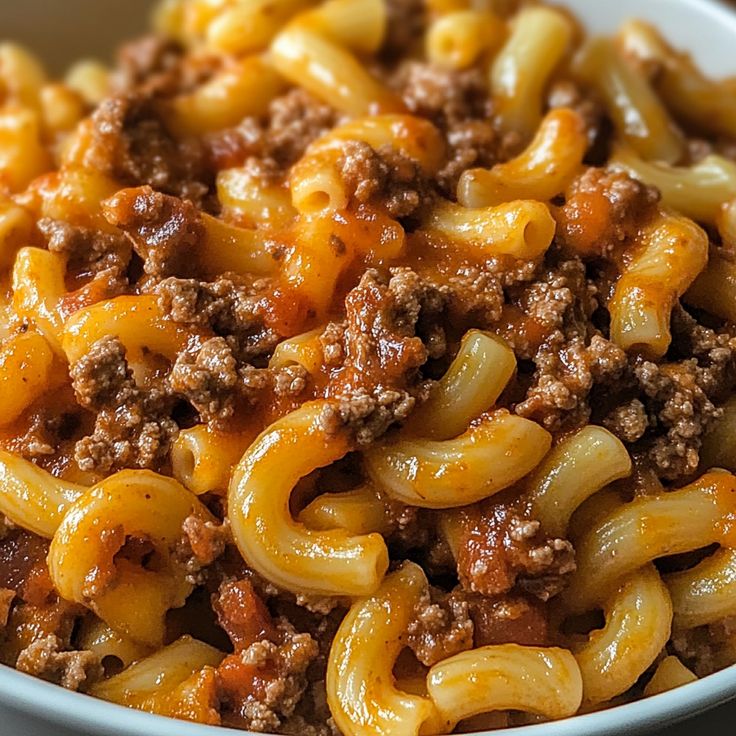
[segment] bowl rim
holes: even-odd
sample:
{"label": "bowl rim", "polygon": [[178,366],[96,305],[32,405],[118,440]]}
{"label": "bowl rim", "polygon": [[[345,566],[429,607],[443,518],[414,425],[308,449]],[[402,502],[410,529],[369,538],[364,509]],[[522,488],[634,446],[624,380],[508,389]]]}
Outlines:
{"label": "bowl rim", "polygon": [[[70,691],[0,664],[0,703],[17,712],[27,713],[42,721],[73,729],[83,729],[101,736],[224,736],[228,734],[244,736],[265,736],[251,732],[172,719],[128,708],[80,693]],[[685,719],[736,698],[736,664],[720,671],[672,690],[618,706],[561,720],[497,730],[480,732],[475,736],[618,736],[632,726],[644,731]]]}
{"label": "bowl rim", "polygon": [[[105,701],[88,695],[72,691],[0,664],[0,704],[15,712],[28,714],[44,722],[72,729],[83,729],[101,736],[223,736],[227,734],[243,736],[269,736],[251,732],[178,720],[151,714]],[[644,731],[680,721],[736,699],[736,663],[720,671],[669,691],[621,705],[556,721],[490,731],[478,732],[475,736],[618,736],[632,727]],[[695,6],[713,20],[728,23],[736,31],[736,9],[728,6],[721,0],[679,0],[684,5]],[[564,4],[564,0],[550,0],[556,4]]]}

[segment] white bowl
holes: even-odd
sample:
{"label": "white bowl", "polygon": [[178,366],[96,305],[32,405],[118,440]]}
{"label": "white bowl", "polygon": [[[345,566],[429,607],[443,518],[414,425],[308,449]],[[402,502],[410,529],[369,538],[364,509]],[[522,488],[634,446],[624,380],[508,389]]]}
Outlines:
{"label": "white bowl", "polygon": [[[244,732],[171,720],[128,709],[65,690],[0,665],[0,704],[23,714],[23,729],[16,736],[66,736],[62,728],[78,736],[223,736],[230,733],[244,736]],[[676,45],[689,50],[707,73],[719,76],[736,74],[736,56],[731,49],[736,43],[736,13],[715,0],[561,0],[559,4],[571,8],[592,32],[610,32],[628,17],[639,17],[657,24]],[[640,734],[667,726],[736,697],[736,665],[720,672],[672,691],[616,708],[561,721],[501,731],[487,732],[487,736],[612,736],[620,734]],[[0,2],[0,27],[5,34],[11,28],[20,29],[24,41],[33,43],[33,32],[39,40],[54,38],[58,27],[64,27],[63,42],[78,55],[89,54],[89,45],[84,41],[91,28],[124,32],[142,23],[130,18],[133,11],[143,12],[150,3],[145,0],[102,3],[97,0],[66,0],[57,3],[46,0],[25,0],[21,3]],[[56,21],[77,13],[85,19],[85,23],[59,26]],[[54,64],[64,63],[70,58],[56,47],[48,55]],[[7,723],[0,712],[0,734],[10,736]],[[95,30],[98,50],[100,34]],[[700,732],[695,725],[690,733]]]}

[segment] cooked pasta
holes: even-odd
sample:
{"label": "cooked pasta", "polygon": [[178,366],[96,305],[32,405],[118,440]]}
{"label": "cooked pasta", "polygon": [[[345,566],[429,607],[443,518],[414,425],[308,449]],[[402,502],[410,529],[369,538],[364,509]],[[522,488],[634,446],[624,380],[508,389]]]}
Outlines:
{"label": "cooked pasta", "polygon": [[56,78],[24,47],[0,44],[0,663],[120,705],[164,716],[252,732],[322,736],[412,736],[477,732],[575,716],[681,687],[736,662],[736,87],[733,80],[710,78],[655,28],[634,19],[607,36],[589,38],[563,6],[514,0],[163,0],[154,14],[155,34],[125,45],[112,67],[86,58]]}

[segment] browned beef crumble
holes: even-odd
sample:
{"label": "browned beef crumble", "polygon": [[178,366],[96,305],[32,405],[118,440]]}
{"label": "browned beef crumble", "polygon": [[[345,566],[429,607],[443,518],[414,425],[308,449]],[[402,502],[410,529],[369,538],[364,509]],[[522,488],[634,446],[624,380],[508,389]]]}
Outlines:
{"label": "browned beef crumble", "polygon": [[398,68],[391,82],[399,90],[408,109],[412,113],[429,119],[444,133],[447,146],[447,161],[437,176],[437,185],[444,195],[454,199],[457,183],[463,171],[470,168],[491,166],[504,156],[502,149],[513,145],[515,140],[500,141],[491,121],[491,107],[485,75],[478,69],[454,71],[415,61],[407,61]]}
{"label": "browned beef crumble", "polygon": [[184,49],[177,41],[159,35],[151,34],[127,43],[121,47],[117,55],[117,67],[114,82],[121,92],[136,90],[144,86],[149,89],[154,89],[160,86],[164,80],[168,80],[179,71],[183,63]]}
{"label": "browned beef crumble", "polygon": [[[644,218],[653,211],[653,207],[659,199],[659,191],[632,178],[627,173],[597,168],[589,168],[571,185],[565,204],[557,210],[557,238],[563,245],[578,254],[595,257],[602,256],[609,257],[629,238],[635,235]],[[600,208],[603,203],[607,216],[601,219],[591,217],[592,210]]]}
{"label": "browned beef crumble", "polygon": [[[326,431],[333,434],[346,425],[354,434],[358,444],[368,444],[381,435],[393,424],[406,418],[416,402],[426,392],[426,384],[419,380],[418,369],[429,358],[428,343],[444,351],[444,342],[436,331],[436,316],[442,312],[445,300],[439,290],[408,269],[392,269],[390,279],[375,270],[366,271],[359,284],[346,297],[346,318],[342,331],[342,344],[343,365],[329,384],[328,396],[334,399],[325,406],[321,419]],[[426,345],[420,335],[424,325],[434,325]],[[334,335],[336,328],[331,326],[330,330]]]}
{"label": "browned beef crumble", "polygon": [[486,596],[504,595],[513,589],[530,594],[545,602],[563,589],[566,576],[575,570],[574,552],[569,540],[546,538],[538,521],[528,518],[513,507],[489,501],[469,508],[463,523],[463,531],[457,554],[457,569],[461,584],[466,590]]}
{"label": "browned beef crumble", "polygon": [[417,45],[418,39],[422,38],[427,21],[427,9],[423,0],[390,0],[386,3],[387,19],[386,25],[387,31],[380,53],[381,58],[390,64],[406,54]]}
{"label": "browned beef crumble", "polygon": [[195,139],[176,141],[165,128],[151,97],[137,92],[109,98],[102,103],[92,116],[92,145],[86,154],[85,165],[113,177],[125,185],[132,186],[147,185],[163,193],[178,196],[200,205],[204,204],[213,184],[213,174],[209,169],[204,146]]}
{"label": "browned beef crumble", "polygon": [[197,246],[201,244],[205,236],[205,230],[199,210],[190,202],[156,192],[149,186],[123,190],[104,203],[104,213],[108,222],[128,234],[138,255],[143,259],[145,273],[157,281],[170,276],[184,276],[191,272],[197,261]]}
{"label": "browned beef crumble", "polygon": [[175,322],[191,326],[209,327],[216,335],[225,337],[237,358],[244,363],[270,355],[281,337],[266,324],[260,292],[267,286],[265,282],[250,283],[234,276],[223,276],[212,282],[189,279],[168,278],[157,285],[155,290],[164,311]]}
{"label": "browned beef crumble", "polygon": [[461,595],[447,594],[435,589],[425,593],[415,609],[414,616],[407,630],[407,643],[419,661],[426,666],[430,666],[446,658],[473,647],[474,626],[470,617],[468,601]]}
{"label": "browned beef crumble", "polygon": [[52,252],[59,253],[67,257],[67,271],[71,271],[83,276],[87,275],[106,279],[108,286],[108,296],[113,296],[124,291],[128,287],[127,270],[131,256],[131,245],[127,238],[120,233],[110,233],[79,226],[71,225],[63,221],[49,218],[43,218],[37,222],[37,226],[46,239],[48,249]]}
{"label": "browned beef crumble", "polygon": [[98,658],[92,651],[72,651],[64,650],[62,643],[56,635],[50,635],[35,641],[23,650],[20,654],[15,665],[18,670],[57,683],[68,689],[77,690],[92,683],[102,675],[102,669]]}
{"label": "browned beef crumble", "polygon": [[533,597],[513,594],[496,597],[489,597],[477,595],[468,595],[468,602],[470,615],[474,625],[474,646],[478,647],[513,642],[521,645],[534,646],[547,646],[551,643],[548,618],[543,602]]}
{"label": "browned beef crumble", "polygon": [[360,141],[346,141],[342,149],[339,163],[340,171],[348,196],[357,204],[371,203],[392,217],[401,220],[411,217],[416,211],[427,206],[433,196],[432,187],[423,175],[417,162],[405,156],[390,146],[382,146],[377,150]]}
{"label": "browned beef crumble", "polygon": [[283,179],[292,165],[304,154],[309,144],[332,128],[337,118],[335,111],[302,89],[293,89],[271,101],[265,121],[255,117],[247,117],[235,128],[212,135],[207,141],[210,158],[229,166],[242,165],[252,177],[268,182],[275,182]]}
{"label": "browned beef crumble", "polygon": [[167,457],[170,445],[178,431],[178,426],[170,417],[172,399],[166,388],[141,389],[136,385],[125,358],[125,350],[118,338],[106,337],[95,342],[87,353],[70,367],[70,373],[79,405],[96,413],[94,432],[76,443],[75,459],[82,470],[107,472],[125,467],[158,468]]}
{"label": "browned beef crumble", "polygon": [[736,642],[736,617],[729,617],[710,625],[698,627],[674,633],[670,643],[671,648],[698,677],[704,677],[731,664],[734,653],[734,646]]}

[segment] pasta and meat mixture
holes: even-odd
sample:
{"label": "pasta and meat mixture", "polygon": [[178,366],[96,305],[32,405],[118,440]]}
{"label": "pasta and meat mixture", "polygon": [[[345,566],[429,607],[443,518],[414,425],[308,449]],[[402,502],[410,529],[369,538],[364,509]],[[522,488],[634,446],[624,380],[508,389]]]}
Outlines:
{"label": "pasta and meat mixture", "polygon": [[13,44],[0,45],[0,661],[25,673],[150,713],[260,732],[320,736],[448,734],[572,716],[676,687],[736,662],[736,337],[736,80],[710,80],[648,24],[631,20],[611,38],[588,38],[565,11],[547,5],[439,0],[167,0],[156,13],[156,33],[122,47],[116,68],[80,61],[61,82],[50,81],[34,56]]}

